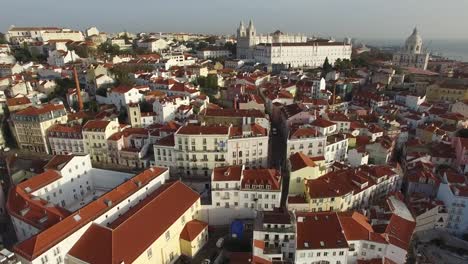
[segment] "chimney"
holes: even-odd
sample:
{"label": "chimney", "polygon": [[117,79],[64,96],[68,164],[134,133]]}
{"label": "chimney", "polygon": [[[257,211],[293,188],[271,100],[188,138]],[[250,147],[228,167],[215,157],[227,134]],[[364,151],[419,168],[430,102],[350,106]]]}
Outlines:
{"label": "chimney", "polygon": [[76,69],[76,67],[73,67],[74,76],[76,87],[77,96],[78,104],[78,112],[83,110],[83,102],[82,100],[80,86]]}

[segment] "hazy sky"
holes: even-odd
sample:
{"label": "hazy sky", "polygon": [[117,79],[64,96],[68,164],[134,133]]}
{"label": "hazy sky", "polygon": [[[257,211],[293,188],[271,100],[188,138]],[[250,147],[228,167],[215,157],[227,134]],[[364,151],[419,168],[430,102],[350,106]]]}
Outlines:
{"label": "hazy sky", "polygon": [[178,31],[208,33],[234,33],[241,18],[246,24],[251,17],[258,32],[268,33],[280,28],[283,32],[299,32],[313,35],[341,37],[346,36],[361,38],[406,38],[416,24],[424,38],[468,38],[468,0],[307,0],[163,0],[38,0],[1,0],[0,5],[0,31],[6,31],[10,25],[25,26],[60,26],[81,29],[94,25],[103,31],[112,32],[127,30],[132,32],[147,31]]}

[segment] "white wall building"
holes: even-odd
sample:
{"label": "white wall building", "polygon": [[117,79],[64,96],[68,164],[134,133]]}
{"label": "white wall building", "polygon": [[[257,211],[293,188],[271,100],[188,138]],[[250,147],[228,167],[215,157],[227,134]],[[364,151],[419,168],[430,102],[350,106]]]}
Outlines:
{"label": "white wall building", "polygon": [[84,143],[82,133],[82,126],[78,125],[73,125],[57,124],[48,129],[47,134],[49,144],[51,151],[52,155],[66,155],[71,154],[84,155]]}
{"label": "white wall building", "polygon": [[179,107],[183,105],[188,106],[190,103],[190,99],[187,97],[183,97],[176,96],[172,97],[168,97],[162,98],[153,102],[153,111],[156,115],[155,114],[156,119],[156,123],[162,124],[173,120],[176,118],[176,114]]}
{"label": "white wall building", "polygon": [[468,187],[465,182],[461,183],[454,182],[450,182],[446,175],[444,175],[444,180],[440,183],[438,191],[437,198],[443,202],[448,211],[448,220],[446,228],[449,232],[458,236],[468,233]]}
{"label": "white wall building", "polygon": [[327,137],[322,134],[315,129],[309,126],[305,125],[296,129],[292,129],[289,137],[287,141],[287,157],[288,157],[297,152],[301,152],[308,156],[316,157],[319,156],[324,156],[325,152],[326,140]]}
{"label": "white wall building", "polygon": [[208,125],[204,126],[192,125],[186,125],[181,127],[174,135],[174,139],[165,138],[154,144],[155,162],[156,166],[161,166],[170,167],[174,174],[207,178],[212,172],[213,168],[228,165],[245,165],[247,167],[255,168],[266,167],[268,163],[268,135],[266,129],[256,124],[251,124],[240,127],[219,125]]}
{"label": "white wall building", "polygon": [[225,49],[222,47],[208,47],[197,51],[197,57],[201,59],[207,59],[220,58],[227,57],[231,56],[231,52],[229,50]]}
{"label": "white wall building", "polygon": [[113,104],[119,111],[122,107],[126,107],[129,104],[134,103],[138,103],[142,101],[144,96],[140,92],[140,90],[134,87],[127,87],[122,86],[116,87],[111,89],[107,91],[107,96],[105,97],[96,94],[96,99],[99,104]]}
{"label": "white wall building", "polygon": [[50,65],[61,67],[68,63],[74,62],[80,58],[75,52],[74,50],[70,50],[66,51],[62,50],[55,50],[53,51],[49,51],[48,55],[47,62]]}
{"label": "white wall building", "polygon": [[263,259],[268,261],[279,260],[288,260],[290,261],[294,259],[295,246],[295,238],[296,234],[295,229],[295,219],[291,212],[276,210],[274,211],[259,211],[256,216],[254,223],[253,240],[253,257]]}
{"label": "white wall building", "polygon": [[251,20],[247,28],[245,28],[242,21],[237,31],[237,58],[252,60],[270,65],[282,65],[290,67],[321,67],[327,57],[331,65],[338,59],[350,59],[352,50],[351,44],[342,42],[336,42],[332,40],[318,40],[308,41],[306,36],[302,35],[290,35],[277,31],[266,36],[258,35]]}
{"label": "white wall building", "polygon": [[84,41],[84,37],[82,32],[69,29],[53,27],[18,27],[12,26],[7,32],[5,36],[8,42],[10,42],[15,45],[21,44],[25,42],[46,42],[50,40],[65,40],[80,41]]}
{"label": "white wall building", "polygon": [[[156,262],[162,263],[170,259],[175,260],[181,253],[179,246],[179,236],[186,223],[197,218],[200,207],[200,197],[181,182],[165,183],[169,176],[168,170],[163,168],[150,168],[135,176],[126,173],[114,172],[91,168],[89,156],[78,157],[58,156],[48,164],[53,164],[50,169],[16,187],[10,196],[8,210],[17,222],[25,222],[39,226],[42,231],[15,245],[14,250],[21,263],[82,263],[84,259],[89,263],[113,263],[125,258],[128,263],[138,262],[137,256],[147,257],[148,245],[154,243],[159,236],[166,237],[158,243],[162,248],[155,248],[152,256]],[[114,251],[103,256],[96,253],[89,254],[90,248],[82,252],[82,245],[89,245],[89,240],[82,241],[83,237],[93,233],[92,237],[99,237],[101,243],[98,247],[123,247],[129,236],[121,233],[124,228],[145,241],[133,241],[131,247],[125,246],[126,250],[131,250],[130,255]],[[164,223],[156,224],[157,228],[140,229],[138,224],[128,225],[124,223],[131,212],[133,222],[137,217],[142,221],[147,221],[148,213],[161,214],[158,218]],[[164,214],[164,203],[175,202],[172,214]],[[94,233],[97,229],[107,231],[112,230],[110,236],[102,236],[102,232]],[[21,234],[24,227],[15,222],[15,231]],[[37,241],[42,242],[33,247],[28,246]],[[152,238],[143,238],[150,231]],[[150,206],[153,212],[149,212],[144,206]],[[65,203],[65,208],[55,203]],[[94,238],[91,243],[97,243]]]}
{"label": "white wall building", "polygon": [[244,213],[239,217],[252,217],[255,210],[271,211],[275,208],[279,208],[281,200],[281,176],[278,170],[270,169],[245,169],[245,166],[239,165],[235,166],[221,167],[214,168],[212,175],[212,204],[217,207],[232,208],[237,209],[242,208]]}

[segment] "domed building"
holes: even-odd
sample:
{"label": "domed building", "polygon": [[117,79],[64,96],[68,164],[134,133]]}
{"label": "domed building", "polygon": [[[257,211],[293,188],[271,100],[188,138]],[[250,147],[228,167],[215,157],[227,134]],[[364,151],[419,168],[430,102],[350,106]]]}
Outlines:
{"label": "domed building", "polygon": [[393,64],[397,66],[404,67],[412,67],[426,70],[429,58],[429,53],[423,52],[423,43],[422,38],[419,34],[417,28],[414,28],[413,32],[406,40],[405,45],[400,52],[396,52],[393,56]]}

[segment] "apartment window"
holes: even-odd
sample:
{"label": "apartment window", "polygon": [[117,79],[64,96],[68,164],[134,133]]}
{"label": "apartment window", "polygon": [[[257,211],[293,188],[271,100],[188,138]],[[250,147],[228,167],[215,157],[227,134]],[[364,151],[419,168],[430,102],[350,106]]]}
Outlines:
{"label": "apartment window", "polygon": [[148,259],[151,259],[152,257],[152,250],[150,247],[147,251],[147,255]]}
{"label": "apartment window", "polygon": [[166,241],[170,239],[170,233],[168,230],[165,234]]}
{"label": "apartment window", "polygon": [[185,216],[184,214],[181,218],[182,225],[186,224],[185,223]]}

